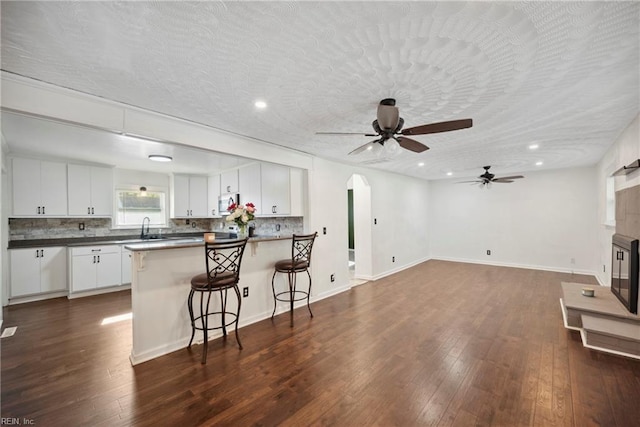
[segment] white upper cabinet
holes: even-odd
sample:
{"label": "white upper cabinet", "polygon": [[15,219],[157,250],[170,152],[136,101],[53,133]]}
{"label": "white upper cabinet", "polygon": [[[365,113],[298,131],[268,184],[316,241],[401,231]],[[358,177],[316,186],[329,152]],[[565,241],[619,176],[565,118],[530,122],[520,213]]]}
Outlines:
{"label": "white upper cabinet", "polygon": [[35,217],[43,216],[56,217],[62,217],[67,216],[67,165],[62,163],[19,158],[14,158],[12,162],[13,215]]}
{"label": "white upper cabinet", "polygon": [[260,215],[264,214],[264,208],[262,204],[261,189],[261,165],[257,163],[238,169],[239,190],[240,196],[240,203],[243,204],[250,202],[254,204],[257,210],[256,214]]}
{"label": "white upper cabinet", "polygon": [[177,174],[173,176],[171,217],[174,218],[187,218],[196,217],[203,218],[209,216],[208,213],[208,177],[202,176],[181,175]]}
{"label": "white upper cabinet", "polygon": [[262,204],[261,215],[290,215],[290,176],[289,167],[270,163],[261,163],[261,170],[262,196]]}
{"label": "white upper cabinet", "polygon": [[296,168],[290,168],[290,215],[299,217],[304,216],[304,175],[303,170]]}
{"label": "white upper cabinet", "polygon": [[220,194],[233,193],[239,193],[239,175],[238,170],[231,170],[233,171],[228,171],[221,173],[220,178]]}
{"label": "white upper cabinet", "polygon": [[113,189],[113,171],[108,168],[68,164],[68,195],[69,205],[68,214],[71,216],[112,216]]}
{"label": "white upper cabinet", "polygon": [[219,217],[221,212],[218,212],[218,202],[220,194],[220,184],[221,180],[220,175],[213,175],[208,177],[208,187],[207,191],[208,205],[208,217]]}

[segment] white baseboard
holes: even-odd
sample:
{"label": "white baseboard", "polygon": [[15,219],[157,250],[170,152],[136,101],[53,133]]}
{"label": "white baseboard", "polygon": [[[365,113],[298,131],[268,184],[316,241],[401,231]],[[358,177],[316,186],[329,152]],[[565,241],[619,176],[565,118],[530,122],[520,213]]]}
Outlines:
{"label": "white baseboard", "polygon": [[591,270],[580,270],[557,267],[553,267],[537,265],[532,265],[515,263],[501,262],[490,262],[478,260],[452,257],[441,257],[435,256],[430,259],[437,260],[448,261],[495,266],[517,268],[529,269],[547,271],[564,273],[586,275],[597,277],[596,272]]}

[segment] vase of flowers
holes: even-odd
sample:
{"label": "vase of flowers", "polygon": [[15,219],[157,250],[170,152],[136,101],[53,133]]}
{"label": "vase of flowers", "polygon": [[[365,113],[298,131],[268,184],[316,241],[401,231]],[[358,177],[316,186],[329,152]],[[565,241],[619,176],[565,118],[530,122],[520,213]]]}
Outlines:
{"label": "vase of flowers", "polygon": [[239,229],[238,238],[245,238],[248,236],[248,232],[247,227],[249,222],[254,219],[254,215],[256,211],[255,205],[249,202],[243,205],[241,204],[231,204],[227,209],[230,214],[226,217],[226,221],[231,222],[235,222]]}

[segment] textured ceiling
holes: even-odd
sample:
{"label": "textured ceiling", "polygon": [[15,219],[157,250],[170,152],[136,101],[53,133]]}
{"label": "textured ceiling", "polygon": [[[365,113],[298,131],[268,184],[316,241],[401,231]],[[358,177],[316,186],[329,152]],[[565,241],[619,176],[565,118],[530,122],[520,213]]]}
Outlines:
{"label": "textured ceiling", "polygon": [[[640,110],[640,2],[136,2],[2,2],[2,70],[189,120],[341,162],[361,164],[372,158],[347,156],[350,151],[372,139],[362,136],[316,136],[316,131],[370,132],[380,99],[395,97],[406,127],[471,117],[475,122],[471,129],[414,137],[432,149],[419,154],[402,150],[398,157],[369,164],[373,167],[427,179],[481,174],[481,165],[493,165],[492,171],[498,175],[535,169],[537,160],[545,163],[539,169],[594,165]],[[266,100],[268,109],[256,110],[253,104],[256,99]],[[535,142],[540,147],[533,152],[526,147]]]}

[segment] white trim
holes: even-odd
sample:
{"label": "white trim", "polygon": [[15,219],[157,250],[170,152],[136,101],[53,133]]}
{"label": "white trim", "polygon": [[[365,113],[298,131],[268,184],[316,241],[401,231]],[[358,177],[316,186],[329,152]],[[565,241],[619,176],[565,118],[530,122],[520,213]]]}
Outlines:
{"label": "white trim", "polygon": [[471,259],[448,257],[443,257],[435,256],[430,259],[457,262],[474,264],[478,264],[494,266],[518,268],[538,270],[574,274],[596,276],[596,272],[591,270],[580,270],[557,267],[542,266],[503,262],[489,262]]}
{"label": "white trim", "polygon": [[68,291],[64,291],[54,292],[42,294],[38,294],[26,296],[14,297],[9,297],[8,305],[14,305],[45,300],[55,298],[64,297],[68,297]]}
{"label": "white trim", "polygon": [[116,286],[90,290],[68,294],[68,299],[72,299],[102,294],[127,290],[131,289],[131,284],[123,285]]}

